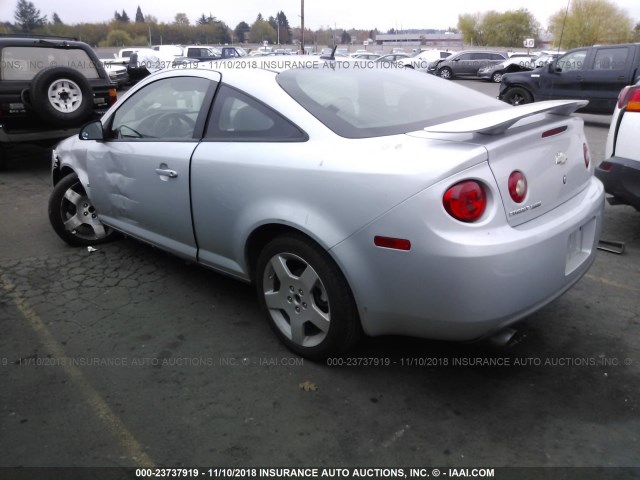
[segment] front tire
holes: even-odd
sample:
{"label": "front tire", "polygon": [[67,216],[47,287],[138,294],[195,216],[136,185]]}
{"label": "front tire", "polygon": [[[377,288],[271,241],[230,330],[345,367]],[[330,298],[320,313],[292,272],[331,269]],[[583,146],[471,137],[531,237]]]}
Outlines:
{"label": "front tire", "polygon": [[115,231],[101,223],[93,206],[76,174],[70,174],[62,179],[54,188],[49,201],[48,212],[50,222],[54,230],[62,240],[73,246],[91,246],[112,240],[116,235]]}
{"label": "front tire", "polygon": [[504,72],[496,72],[492,74],[491,80],[495,83],[500,83],[502,79],[503,73]]}
{"label": "front tire", "polygon": [[533,99],[532,95],[526,90],[520,87],[513,87],[507,91],[503,97],[503,101],[512,105],[515,106],[532,103]]}
{"label": "front tire", "polygon": [[442,78],[448,80],[454,79],[453,78],[453,74],[452,70],[448,67],[443,67],[438,71],[438,75]]}
{"label": "front tire", "polygon": [[348,284],[341,271],[327,252],[309,239],[301,235],[293,234],[274,238],[262,251],[258,259],[256,273],[256,284],[260,304],[266,313],[271,326],[278,337],[288,348],[299,355],[316,361],[345,352],[355,344],[362,334],[358,313]]}

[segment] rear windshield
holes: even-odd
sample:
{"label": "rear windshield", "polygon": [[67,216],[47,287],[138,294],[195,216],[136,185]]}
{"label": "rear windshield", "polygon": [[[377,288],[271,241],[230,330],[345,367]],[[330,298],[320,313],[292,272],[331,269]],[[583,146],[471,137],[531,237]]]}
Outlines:
{"label": "rear windshield", "polygon": [[83,49],[41,47],[8,46],[2,49],[2,56],[0,66],[0,79],[5,80],[30,80],[39,72],[47,67],[61,66],[68,67],[78,71],[88,78],[93,79],[100,78],[95,63]]}
{"label": "rear windshield", "polygon": [[379,69],[369,69],[325,68],[321,67],[313,69],[291,69],[277,75],[278,84],[303,107],[338,135],[349,138],[364,138],[405,133],[467,116],[510,106],[491,97],[454,83],[422,72],[397,68],[387,70]]}

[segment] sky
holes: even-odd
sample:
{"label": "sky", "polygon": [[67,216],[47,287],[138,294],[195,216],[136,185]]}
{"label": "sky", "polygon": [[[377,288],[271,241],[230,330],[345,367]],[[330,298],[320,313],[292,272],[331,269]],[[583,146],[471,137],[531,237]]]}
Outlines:
{"label": "sky", "polygon": [[[424,0],[400,0],[379,2],[374,0],[305,0],[305,26],[314,30],[319,28],[374,29],[384,32],[392,28],[398,29],[423,28],[445,29],[449,27],[456,27],[459,14],[481,12],[492,10],[500,12],[522,8],[528,9],[545,28],[548,23],[549,16],[566,7],[566,0],[471,0],[447,0],[441,3]],[[144,15],[151,14],[161,22],[172,23],[176,13],[185,13],[193,25],[202,13],[211,14],[232,28],[242,21],[252,24],[260,12],[265,19],[281,10],[285,13],[291,27],[300,26],[301,0],[252,0],[208,2],[204,0],[181,0],[177,2],[162,0],[131,0],[92,1],[88,9],[79,8],[80,0],[30,0],[50,21],[54,12],[67,24],[108,22],[113,19],[115,10],[124,10],[133,21],[138,4]],[[636,24],[640,20],[640,0],[613,0],[615,4],[626,11]],[[13,23],[17,0],[0,0],[0,21]]]}

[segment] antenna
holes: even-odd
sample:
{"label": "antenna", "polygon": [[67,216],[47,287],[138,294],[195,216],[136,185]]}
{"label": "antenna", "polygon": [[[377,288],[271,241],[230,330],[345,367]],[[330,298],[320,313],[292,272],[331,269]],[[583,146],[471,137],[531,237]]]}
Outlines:
{"label": "antenna", "polygon": [[565,16],[563,20],[563,22],[560,39],[558,45],[558,54],[559,54],[561,47],[564,31],[566,23],[566,19],[567,19],[570,2],[572,0],[568,0],[567,2],[567,6],[565,12]]}

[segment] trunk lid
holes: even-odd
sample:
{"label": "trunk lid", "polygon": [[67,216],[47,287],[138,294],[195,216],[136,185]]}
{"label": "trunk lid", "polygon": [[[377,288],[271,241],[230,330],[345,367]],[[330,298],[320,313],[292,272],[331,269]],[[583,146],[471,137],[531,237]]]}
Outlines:
{"label": "trunk lid", "polygon": [[[586,187],[593,173],[591,162],[585,166],[585,153],[589,155],[582,119],[570,114],[585,105],[586,101],[552,101],[535,103],[466,118],[427,128],[428,133],[452,135],[465,142],[484,146],[488,153],[488,161],[497,184],[507,220],[510,226],[520,225],[548,212],[575,196]],[[509,192],[509,177],[515,171],[523,172],[527,185],[526,195],[522,201],[516,202]]]}

